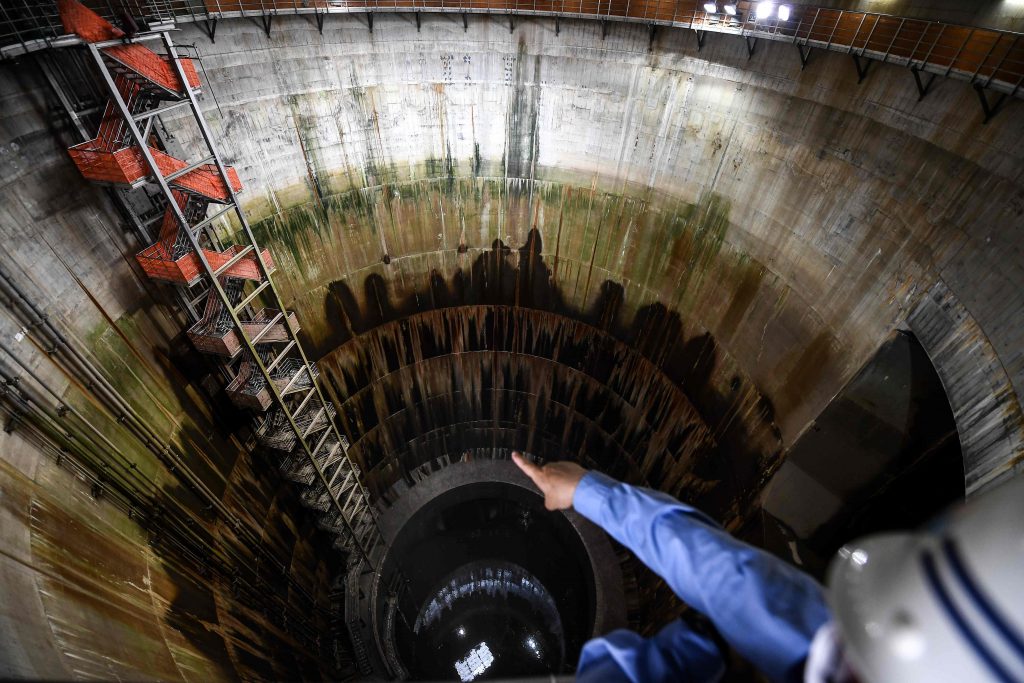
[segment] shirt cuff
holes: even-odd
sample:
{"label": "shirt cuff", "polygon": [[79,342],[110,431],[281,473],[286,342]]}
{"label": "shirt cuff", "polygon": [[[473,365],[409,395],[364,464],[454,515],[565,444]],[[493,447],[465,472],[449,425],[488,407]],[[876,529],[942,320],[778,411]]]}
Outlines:
{"label": "shirt cuff", "polygon": [[593,521],[599,518],[602,508],[607,505],[607,500],[612,494],[613,489],[619,482],[612,478],[598,472],[588,471],[579,482],[573,495],[573,508],[579,513]]}

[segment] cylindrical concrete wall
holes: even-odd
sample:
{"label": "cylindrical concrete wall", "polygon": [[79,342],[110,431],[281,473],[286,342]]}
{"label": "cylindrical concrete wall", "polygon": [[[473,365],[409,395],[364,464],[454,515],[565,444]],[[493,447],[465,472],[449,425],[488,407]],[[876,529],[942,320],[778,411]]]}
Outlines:
{"label": "cylindrical concrete wall", "polygon": [[[567,454],[701,502],[736,529],[755,518],[764,486],[803,431],[896,327],[914,330],[933,360],[954,407],[971,491],[1021,468],[1022,303],[1020,111],[1014,101],[985,126],[974,91],[964,83],[942,80],[922,102],[907,70],[877,65],[860,85],[848,56],[816,53],[804,71],[792,45],[761,44],[751,59],[739,38],[710,34],[699,54],[692,33],[661,30],[650,49],[643,26],[573,22],[504,18],[443,16],[378,15],[370,33],[364,16],[327,17],[322,37],[310,17],[277,17],[269,38],[255,19],[221,21],[214,43],[189,23],[174,39],[198,46],[205,112],[246,189],[242,201],[279,267],[277,278],[326,374],[346,430],[378,493],[422,461],[484,447],[530,446],[548,455]],[[2,338],[70,402],[93,420],[165,495],[180,501],[203,535],[233,558],[248,582],[287,603],[293,590],[326,605],[331,566],[290,485],[244,447],[245,420],[217,400],[217,384],[189,349],[167,295],[138,276],[131,257],[140,247],[100,190],[80,180],[63,149],[74,142],[38,71],[28,61],[2,64],[0,207],[4,269],[75,342],[167,441],[187,454],[198,476],[243,524],[246,539],[212,517],[149,447],[129,435],[33,342],[17,315],[0,316]],[[16,598],[3,606],[3,677],[142,676],[189,679],[333,675],[324,651],[289,634],[272,607],[233,594],[231,577],[203,578],[192,560],[148,544],[148,534],[28,443],[15,428],[0,438],[4,512],[0,586]],[[174,146],[190,149],[198,133],[170,115],[164,119]],[[327,629],[318,611],[304,625]],[[298,585],[280,586],[282,565]]]}
{"label": "cylindrical concrete wall", "polygon": [[[750,60],[740,39],[712,34],[698,55],[692,36],[682,31],[660,33],[650,51],[645,28],[616,24],[605,39],[596,24],[563,22],[557,35],[550,19],[520,20],[513,30],[498,17],[474,17],[465,32],[460,17],[425,16],[420,31],[410,16],[378,15],[371,33],[362,17],[329,17],[321,37],[307,18],[279,18],[268,38],[253,21],[226,23],[212,45],[196,27],[186,27],[185,40],[197,43],[212,88],[205,105],[246,185],[245,206],[282,264],[281,281],[319,355],[392,316],[450,305],[431,298],[432,276],[450,289],[463,276],[471,292],[480,290],[497,241],[546,268],[539,306],[579,319],[610,305],[598,326],[627,328],[659,306],[662,327],[678,315],[677,341],[714,345],[708,387],[681,387],[707,421],[743,425],[763,458],[793,440],[895,327],[918,324],[951,396],[965,395],[957,406],[970,491],[1006,473],[1020,454],[1021,338],[1017,200],[1020,122],[1015,103],[986,126],[972,88],[949,80],[921,102],[906,69],[878,66],[861,85],[847,56],[822,53],[803,71],[791,45],[766,43]],[[462,296],[454,304],[517,303],[512,290],[491,300]],[[939,327],[922,307],[946,312]],[[678,349],[653,360],[662,370]],[[979,412],[1004,416],[980,425]],[[342,382],[347,393],[362,385]]]}

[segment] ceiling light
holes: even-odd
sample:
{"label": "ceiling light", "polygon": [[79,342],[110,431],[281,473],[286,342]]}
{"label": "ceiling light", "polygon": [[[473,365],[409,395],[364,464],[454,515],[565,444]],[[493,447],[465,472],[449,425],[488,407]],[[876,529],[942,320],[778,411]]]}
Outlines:
{"label": "ceiling light", "polygon": [[737,8],[735,4],[725,4],[724,9],[725,13],[731,16],[736,16],[737,12]]}
{"label": "ceiling light", "polygon": [[788,21],[790,17],[791,10],[790,6],[786,5],[781,5],[778,10],[778,18],[782,21]]}
{"label": "ceiling light", "polygon": [[706,13],[714,14],[718,11],[716,2],[706,2],[703,6]]}
{"label": "ceiling light", "polygon": [[756,15],[757,19],[766,19],[770,17],[774,10],[774,4],[771,2],[761,1],[756,6]]}

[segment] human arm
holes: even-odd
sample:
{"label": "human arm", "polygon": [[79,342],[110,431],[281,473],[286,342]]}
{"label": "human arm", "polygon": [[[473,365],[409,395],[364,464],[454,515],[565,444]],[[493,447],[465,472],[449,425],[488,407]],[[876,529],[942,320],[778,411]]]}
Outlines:
{"label": "human arm", "polygon": [[724,672],[724,663],[718,647],[708,635],[693,629],[684,621],[676,620],[665,627],[654,636],[646,639],[634,632],[622,629],[614,631],[603,637],[594,639],[585,644],[581,653],[576,674],[576,683],[655,683],[663,681],[677,683],[713,683],[720,680]]}
{"label": "human arm", "polygon": [[799,681],[813,634],[828,618],[821,588],[813,579],[782,561],[730,536],[702,512],[661,493],[627,485],[570,463],[553,463],[541,468],[514,455],[517,464],[544,493],[548,509],[563,509],[571,506],[628,548],[664,579],[682,600],[708,617],[730,645],[774,681],[784,682]]}
{"label": "human arm", "polygon": [[703,513],[664,494],[621,483],[591,471],[580,479],[573,493],[573,507],[635,553],[648,566],[661,576],[682,600],[709,618],[725,640],[773,681],[800,681],[811,639],[829,618],[821,588],[812,578],[771,555],[730,536]]}

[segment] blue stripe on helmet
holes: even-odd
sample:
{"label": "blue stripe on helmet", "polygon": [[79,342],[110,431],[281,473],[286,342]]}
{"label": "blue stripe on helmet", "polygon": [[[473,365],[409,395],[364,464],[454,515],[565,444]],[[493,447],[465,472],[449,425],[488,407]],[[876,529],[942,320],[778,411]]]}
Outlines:
{"label": "blue stripe on helmet", "polygon": [[942,544],[942,550],[949,562],[954,575],[979,611],[987,618],[992,626],[1004,639],[1017,654],[1024,661],[1024,638],[1021,637],[981,590],[967,569],[956,545],[951,539],[945,539]]}
{"label": "blue stripe on helmet", "polygon": [[1015,679],[1011,675],[987,648],[978,635],[974,632],[964,616],[958,609],[939,577],[934,558],[930,551],[925,551],[922,555],[921,559],[927,583],[933,593],[951,621],[965,641],[1001,683],[1022,683]]}

